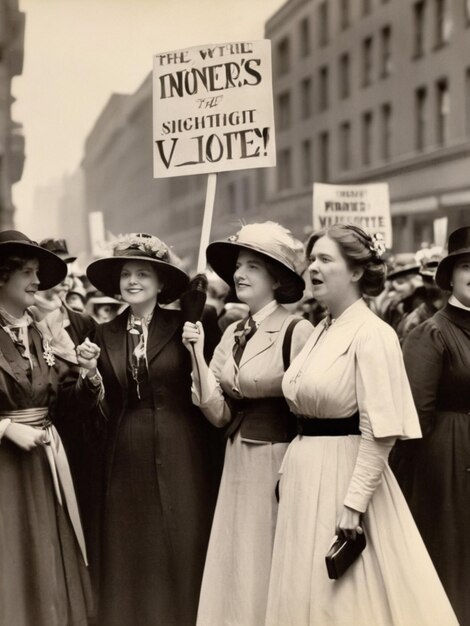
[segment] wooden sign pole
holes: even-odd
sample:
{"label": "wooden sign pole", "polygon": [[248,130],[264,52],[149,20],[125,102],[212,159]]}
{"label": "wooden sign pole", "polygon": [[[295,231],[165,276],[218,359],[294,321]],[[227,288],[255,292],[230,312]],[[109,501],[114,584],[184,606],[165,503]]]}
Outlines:
{"label": "wooden sign pole", "polygon": [[217,178],[217,173],[210,173],[208,176],[205,205],[203,218],[197,267],[197,273],[204,273],[206,266],[206,258],[205,253],[209,242],[211,230],[215,197]]}

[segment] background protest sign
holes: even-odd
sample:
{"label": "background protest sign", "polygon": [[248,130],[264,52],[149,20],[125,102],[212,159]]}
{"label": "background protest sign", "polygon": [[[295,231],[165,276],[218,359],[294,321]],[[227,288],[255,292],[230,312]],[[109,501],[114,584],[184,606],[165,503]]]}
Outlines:
{"label": "background protest sign", "polygon": [[153,75],[154,163],[154,177],[166,177],[273,166],[276,164],[271,59],[271,44],[269,40],[198,46],[155,55]]}
{"label": "background protest sign", "polygon": [[336,223],[348,223],[360,226],[372,234],[381,233],[385,240],[387,248],[392,248],[392,231],[390,211],[389,189],[387,183],[381,183],[361,185],[331,185],[320,183],[314,183],[313,190],[313,231],[328,227]]}

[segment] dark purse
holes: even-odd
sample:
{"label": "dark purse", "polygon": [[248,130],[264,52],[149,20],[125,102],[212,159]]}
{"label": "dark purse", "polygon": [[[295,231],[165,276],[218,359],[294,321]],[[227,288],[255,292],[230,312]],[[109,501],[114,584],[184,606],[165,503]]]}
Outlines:
{"label": "dark purse", "polygon": [[356,540],[346,538],[342,536],[335,539],[325,558],[329,578],[335,580],[340,578],[350,566],[359,556],[366,546],[366,538],[364,533],[356,535]]}

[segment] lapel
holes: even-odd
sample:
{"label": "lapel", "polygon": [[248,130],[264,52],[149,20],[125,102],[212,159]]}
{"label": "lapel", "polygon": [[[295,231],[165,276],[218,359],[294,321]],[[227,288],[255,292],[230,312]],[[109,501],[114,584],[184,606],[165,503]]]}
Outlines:
{"label": "lapel", "polygon": [[[365,303],[361,298],[352,305],[324,332],[328,333],[318,348],[317,357],[321,363],[322,370],[326,371],[339,357],[347,352],[357,333],[362,326],[367,323],[371,316],[376,316],[369,309]],[[315,333],[315,337],[319,338],[319,334]]]}
{"label": "lapel", "polygon": [[19,382],[19,372],[15,367],[15,371],[12,366],[17,356],[21,357],[14,346],[12,341],[4,330],[0,328],[0,367],[12,377]]}
{"label": "lapel", "polygon": [[38,361],[42,376],[47,380],[49,379],[50,367],[46,363],[44,359],[43,353],[42,336],[39,330],[35,326],[31,326],[29,331],[31,335],[32,341],[34,345]]}
{"label": "lapel", "polygon": [[147,359],[148,365],[155,358],[167,343],[171,340],[175,333],[181,326],[180,312],[169,309],[163,309],[157,306],[151,321],[149,329],[149,333],[147,343]]}
{"label": "lapel", "polygon": [[122,388],[127,388],[128,383],[127,378],[127,331],[128,309],[127,309],[110,322],[101,326],[103,337],[103,342],[110,360],[111,365],[118,380]]}
{"label": "lapel", "polygon": [[240,361],[239,368],[242,368],[248,362],[258,355],[271,347],[276,341],[283,323],[290,314],[284,307],[278,306],[266,319],[262,321],[258,329],[251,339],[247,343]]}

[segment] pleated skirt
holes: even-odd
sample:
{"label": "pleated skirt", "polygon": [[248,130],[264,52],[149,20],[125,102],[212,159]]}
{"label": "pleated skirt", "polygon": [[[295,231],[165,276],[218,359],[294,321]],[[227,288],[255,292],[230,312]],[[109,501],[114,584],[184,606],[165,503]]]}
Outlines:
{"label": "pleated skirt", "polygon": [[335,528],[355,465],[360,439],[359,435],[339,437],[296,437],[287,451],[281,469],[280,503],[272,562],[266,621],[267,626],[450,626],[458,623],[394,476],[387,464],[380,484],[373,495],[363,520],[368,544],[358,559],[339,580],[329,580],[324,559],[335,533]]}

